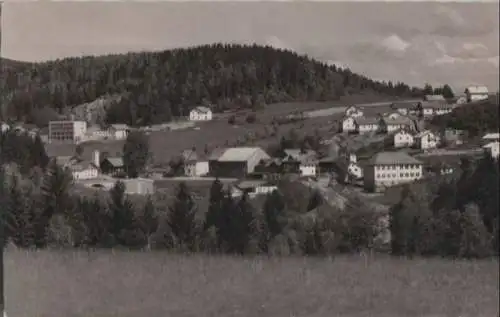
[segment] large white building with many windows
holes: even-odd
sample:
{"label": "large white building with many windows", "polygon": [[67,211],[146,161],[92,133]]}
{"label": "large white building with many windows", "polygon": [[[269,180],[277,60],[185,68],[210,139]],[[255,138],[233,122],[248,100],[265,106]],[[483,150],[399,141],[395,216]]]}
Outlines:
{"label": "large white building with many windows", "polygon": [[364,186],[367,191],[377,192],[385,190],[385,188],[415,181],[423,177],[423,162],[416,159],[403,152],[381,152],[376,154],[366,162],[363,175],[364,179]]}
{"label": "large white building with many windows", "polygon": [[49,142],[72,142],[76,143],[82,141],[85,137],[87,129],[87,123],[84,121],[71,121],[53,121],[49,122]]}

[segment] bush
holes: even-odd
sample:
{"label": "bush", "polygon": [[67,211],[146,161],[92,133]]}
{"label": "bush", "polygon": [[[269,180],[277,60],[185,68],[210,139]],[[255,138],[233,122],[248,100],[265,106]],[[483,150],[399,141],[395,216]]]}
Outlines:
{"label": "bush", "polygon": [[250,124],[255,123],[257,120],[256,115],[252,113],[252,114],[247,115],[245,121]]}

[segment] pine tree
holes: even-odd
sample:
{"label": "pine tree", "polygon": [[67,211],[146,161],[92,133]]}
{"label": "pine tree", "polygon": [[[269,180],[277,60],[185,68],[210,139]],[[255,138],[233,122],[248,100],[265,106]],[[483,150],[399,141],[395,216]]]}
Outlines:
{"label": "pine tree", "polygon": [[270,240],[282,232],[284,225],[283,212],[285,208],[285,204],[281,195],[278,191],[274,191],[271,193],[266,195],[266,199],[264,203],[263,208],[264,217],[269,233],[269,240]]}
{"label": "pine tree", "polygon": [[444,98],[449,99],[454,98],[455,96],[453,91],[449,85],[447,84],[445,84],[442,88],[442,94]]}
{"label": "pine tree", "polygon": [[123,160],[126,173],[128,177],[133,178],[138,177],[140,173],[144,172],[147,163],[150,157],[149,141],[146,135],[145,136],[142,132],[134,131],[129,133],[123,147]]}
{"label": "pine tree", "polygon": [[125,194],[125,184],[119,180],[110,191],[110,197],[111,199],[109,208],[111,216],[111,232],[117,243],[123,246],[136,246],[135,235],[136,237],[137,224],[135,221],[134,208],[131,202]]}
{"label": "pine tree", "polygon": [[465,210],[461,214],[460,223],[461,235],[460,248],[457,256],[469,258],[479,258],[488,256],[492,254],[492,236],[488,231],[484,224],[477,205],[470,203],[465,206]]}
{"label": "pine tree", "polygon": [[158,218],[156,213],[156,209],[152,200],[151,196],[148,196],[145,203],[140,216],[140,220],[142,229],[147,239],[147,245],[149,249],[151,246],[151,236],[155,233],[158,228]]}
{"label": "pine tree", "polygon": [[188,188],[185,183],[180,183],[173,203],[169,208],[169,212],[167,216],[167,222],[170,229],[173,241],[173,246],[181,250],[195,251],[197,240],[198,227],[196,219],[196,207]]}

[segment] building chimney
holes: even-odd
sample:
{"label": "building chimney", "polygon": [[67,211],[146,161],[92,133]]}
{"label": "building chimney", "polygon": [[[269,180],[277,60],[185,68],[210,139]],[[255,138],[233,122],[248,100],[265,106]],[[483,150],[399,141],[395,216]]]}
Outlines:
{"label": "building chimney", "polygon": [[97,150],[96,149],[93,153],[93,164],[97,166],[98,167],[100,167],[100,152]]}

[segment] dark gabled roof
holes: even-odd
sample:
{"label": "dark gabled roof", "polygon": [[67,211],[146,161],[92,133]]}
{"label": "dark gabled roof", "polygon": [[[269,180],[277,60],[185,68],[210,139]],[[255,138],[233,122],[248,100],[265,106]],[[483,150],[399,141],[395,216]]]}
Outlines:
{"label": "dark gabled roof", "polygon": [[355,118],[355,120],[354,120],[357,125],[369,125],[378,124],[379,122],[379,118],[375,117],[358,117],[360,118]]}
{"label": "dark gabled roof", "polygon": [[107,161],[108,161],[112,166],[116,168],[123,167],[124,165],[123,158],[121,157],[109,157],[104,160]]}
{"label": "dark gabled roof", "polygon": [[413,101],[409,102],[396,102],[391,104],[390,107],[391,108],[396,110],[399,109],[415,109],[419,104],[419,102]]}
{"label": "dark gabled roof", "polygon": [[366,165],[389,165],[410,164],[422,164],[422,162],[416,159],[404,152],[400,151],[396,151],[392,152],[380,152],[376,154],[366,161]]}

